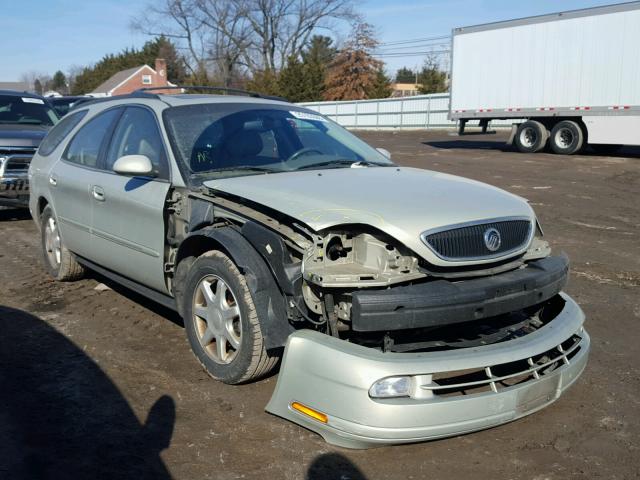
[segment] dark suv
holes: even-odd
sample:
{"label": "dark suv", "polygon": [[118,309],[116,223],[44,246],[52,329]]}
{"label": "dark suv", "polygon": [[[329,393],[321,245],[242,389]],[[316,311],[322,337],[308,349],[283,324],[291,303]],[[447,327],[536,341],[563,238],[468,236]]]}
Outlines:
{"label": "dark suv", "polygon": [[24,92],[0,90],[0,206],[13,206],[28,207],[29,185],[27,175],[29,164],[37,148],[49,129],[58,122],[58,116],[46,100],[40,96]]}

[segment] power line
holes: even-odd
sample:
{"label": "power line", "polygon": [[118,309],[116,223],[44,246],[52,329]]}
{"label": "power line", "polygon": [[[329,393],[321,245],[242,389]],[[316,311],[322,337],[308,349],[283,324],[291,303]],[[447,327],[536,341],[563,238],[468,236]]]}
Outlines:
{"label": "power line", "polygon": [[427,44],[413,45],[401,46],[390,48],[379,48],[375,50],[379,52],[392,53],[396,52],[401,53],[405,50],[413,50],[427,48],[436,48],[436,47],[440,49],[447,48],[450,46],[448,43],[441,43],[437,44]]}
{"label": "power line", "polygon": [[443,55],[450,54],[451,50],[434,50],[430,51],[410,52],[383,53],[372,52],[372,55],[376,57],[407,57],[414,56],[437,55]]}
{"label": "power line", "polygon": [[378,45],[383,46],[402,45],[414,43],[420,43],[436,41],[441,40],[447,40],[451,38],[448,34],[447,36],[428,37],[406,40],[401,40],[381,43]]}

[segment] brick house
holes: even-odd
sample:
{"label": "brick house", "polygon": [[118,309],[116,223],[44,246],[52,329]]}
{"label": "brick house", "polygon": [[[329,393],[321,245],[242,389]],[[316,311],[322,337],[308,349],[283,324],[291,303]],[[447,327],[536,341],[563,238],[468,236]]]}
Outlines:
{"label": "brick house", "polygon": [[154,69],[147,65],[143,65],[118,72],[100,85],[89,94],[95,97],[101,97],[127,94],[141,88],[152,87],[176,86],[167,80],[166,73],[166,61],[163,59],[156,59]]}

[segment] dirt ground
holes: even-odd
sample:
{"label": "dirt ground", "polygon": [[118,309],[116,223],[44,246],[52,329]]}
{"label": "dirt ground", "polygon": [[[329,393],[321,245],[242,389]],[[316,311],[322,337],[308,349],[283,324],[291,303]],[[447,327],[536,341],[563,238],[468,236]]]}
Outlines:
{"label": "dirt ground", "polygon": [[[191,354],[179,318],[174,314],[95,275],[83,281],[63,284],[51,282],[41,266],[37,231],[27,213],[11,209],[0,212],[0,478],[23,479],[73,478],[242,479],[508,479],[639,478],[640,469],[640,150],[624,150],[616,156],[583,155],[564,158],[546,153],[525,156],[502,146],[503,134],[457,137],[448,132],[367,132],[359,134],[375,146],[389,149],[397,163],[458,174],[493,184],[530,200],[555,251],[567,251],[573,263],[568,292],[583,306],[593,343],[590,362],[583,377],[557,403],[534,415],[497,428],[440,441],[354,452],[329,446],[316,434],[263,412],[278,376],[249,385],[232,387],[209,380]],[[104,281],[111,289],[95,289]]]}

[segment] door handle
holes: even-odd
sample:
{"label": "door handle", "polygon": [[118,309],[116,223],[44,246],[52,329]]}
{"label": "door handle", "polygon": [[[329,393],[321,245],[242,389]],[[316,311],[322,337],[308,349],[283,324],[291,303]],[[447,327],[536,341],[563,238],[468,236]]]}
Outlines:
{"label": "door handle", "polygon": [[92,189],[92,194],[95,200],[100,201],[105,201],[105,195],[104,190],[102,187],[98,186],[93,186]]}
{"label": "door handle", "polygon": [[49,184],[53,186],[57,186],[57,177],[54,175],[50,175],[49,178]]}

